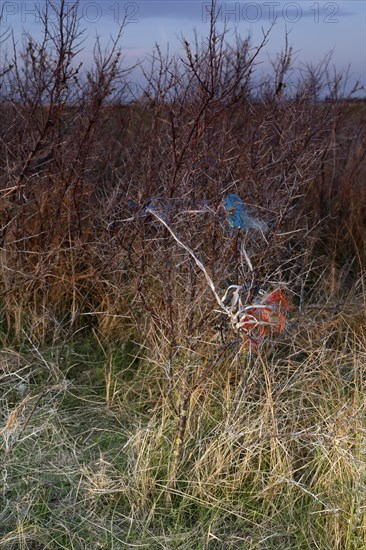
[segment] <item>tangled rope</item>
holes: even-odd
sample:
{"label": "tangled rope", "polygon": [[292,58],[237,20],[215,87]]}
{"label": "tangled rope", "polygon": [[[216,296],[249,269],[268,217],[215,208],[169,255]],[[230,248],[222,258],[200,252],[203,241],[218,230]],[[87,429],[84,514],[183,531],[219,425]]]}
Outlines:
{"label": "tangled rope", "polygon": [[[242,298],[243,285],[230,285],[221,299],[212,280],[203,264],[196,255],[176,234],[158,212],[151,208],[147,208],[146,212],[154,217],[166,228],[177,243],[192,257],[196,264],[203,273],[219,307],[219,311],[228,317],[232,328],[241,334],[245,344],[249,349],[256,348],[269,336],[282,333],[285,327],[286,317],[291,308],[290,301],[285,288],[281,287],[268,292],[260,290],[253,303],[249,305],[243,305]],[[251,272],[253,272],[253,267],[250,259],[244,247],[242,246],[243,255]]]}

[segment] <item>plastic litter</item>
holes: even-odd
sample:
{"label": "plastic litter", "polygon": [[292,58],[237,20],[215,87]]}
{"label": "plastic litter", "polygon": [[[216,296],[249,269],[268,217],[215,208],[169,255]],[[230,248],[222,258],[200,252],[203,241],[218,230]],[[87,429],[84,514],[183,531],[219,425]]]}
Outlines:
{"label": "plastic litter", "polygon": [[250,216],[250,211],[244,207],[241,197],[237,194],[233,193],[226,196],[225,201],[225,208],[228,215],[228,221],[231,227],[247,231],[256,230],[263,232],[268,231],[268,227],[265,222],[255,217]]}

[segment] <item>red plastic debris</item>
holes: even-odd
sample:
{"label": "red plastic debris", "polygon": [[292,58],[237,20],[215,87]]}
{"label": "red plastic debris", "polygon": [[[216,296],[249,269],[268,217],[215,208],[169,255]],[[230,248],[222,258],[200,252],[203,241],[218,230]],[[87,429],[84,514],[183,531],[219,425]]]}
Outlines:
{"label": "red plastic debris", "polygon": [[262,297],[258,299],[254,305],[246,308],[239,320],[238,326],[239,330],[242,334],[247,348],[252,347],[257,348],[267,338],[275,334],[281,334],[285,328],[287,314],[291,309],[290,299],[284,289],[276,289]]}

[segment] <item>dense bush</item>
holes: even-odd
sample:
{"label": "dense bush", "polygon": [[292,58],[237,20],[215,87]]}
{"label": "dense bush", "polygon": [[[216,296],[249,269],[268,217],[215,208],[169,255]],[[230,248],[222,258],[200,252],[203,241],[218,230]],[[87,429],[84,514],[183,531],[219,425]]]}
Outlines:
{"label": "dense bush", "polygon": [[[192,45],[184,41],[184,58],[164,55],[158,47],[143,70],[145,84],[134,101],[127,101],[132,71],[124,68],[118,47],[124,29],[106,52],[97,41],[92,68],[83,68],[77,12],[62,0],[58,8],[47,2],[42,41],[27,36],[22,50],[10,52],[0,71],[0,223],[2,346],[16,346],[18,362],[4,351],[4,368],[10,381],[37,361],[46,366],[47,382],[38,367],[29,376],[35,390],[45,384],[16,439],[4,439],[9,480],[28,451],[24,435],[42,420],[40,447],[48,450],[48,435],[64,445],[57,422],[64,422],[61,414],[50,428],[43,415],[78,376],[105,385],[107,407],[116,407],[127,423],[123,437],[126,453],[123,469],[105,462],[82,469],[84,446],[72,458],[74,466],[67,483],[80,483],[97,521],[100,494],[115,511],[114,492],[138,533],[128,540],[145,542],[144,522],[150,525],[165,548],[198,548],[194,538],[195,514],[204,514],[199,544],[208,545],[211,524],[217,525],[217,540],[230,539],[231,548],[273,548],[361,548],[363,537],[359,507],[363,472],[360,463],[365,441],[359,430],[364,347],[366,208],[366,103],[345,95],[342,75],[329,76],[329,59],[303,71],[296,82],[291,82],[292,51],[288,43],[273,64],[273,73],[261,80],[256,71],[257,59],[271,33],[256,48],[249,39],[229,40],[226,34],[218,32],[213,8],[209,37]],[[274,290],[291,295],[292,313],[283,332],[284,311],[276,312],[279,328],[256,349],[228,321],[222,298],[230,285],[238,285],[242,305],[263,305]],[[19,403],[8,397],[8,380],[4,385],[4,437],[33,402],[29,397]],[[243,229],[233,222],[227,196],[237,197],[253,228]],[[29,538],[41,544],[73,544],[39,529]],[[174,519],[191,533],[186,545],[168,534]],[[79,534],[78,548],[97,547],[95,533]],[[172,513],[164,529],[159,523],[159,505]],[[76,352],[82,340],[91,341],[98,351]],[[56,10],[58,26],[48,26],[49,10]],[[20,539],[4,536],[3,542],[13,548]],[[79,489],[62,497],[76,503]],[[131,348],[124,359],[114,359],[127,345]],[[303,534],[295,530],[304,510]],[[19,499],[28,491],[15,483]],[[18,522],[9,511],[7,526]],[[287,517],[294,531],[283,529]],[[80,438],[75,425],[69,432]],[[268,297],[259,304],[260,291]]]}

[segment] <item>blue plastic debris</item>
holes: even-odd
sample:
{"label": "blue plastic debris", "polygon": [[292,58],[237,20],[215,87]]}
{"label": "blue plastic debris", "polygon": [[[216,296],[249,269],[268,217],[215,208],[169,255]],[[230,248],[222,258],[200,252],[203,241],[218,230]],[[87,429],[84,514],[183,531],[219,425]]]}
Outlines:
{"label": "blue plastic debris", "polygon": [[237,194],[233,193],[226,196],[225,201],[225,208],[227,212],[228,216],[228,220],[231,227],[240,229],[245,230],[259,230],[263,232],[267,231],[268,227],[266,223],[259,219],[254,217],[250,217],[250,213],[249,210],[245,209],[241,197]]}

